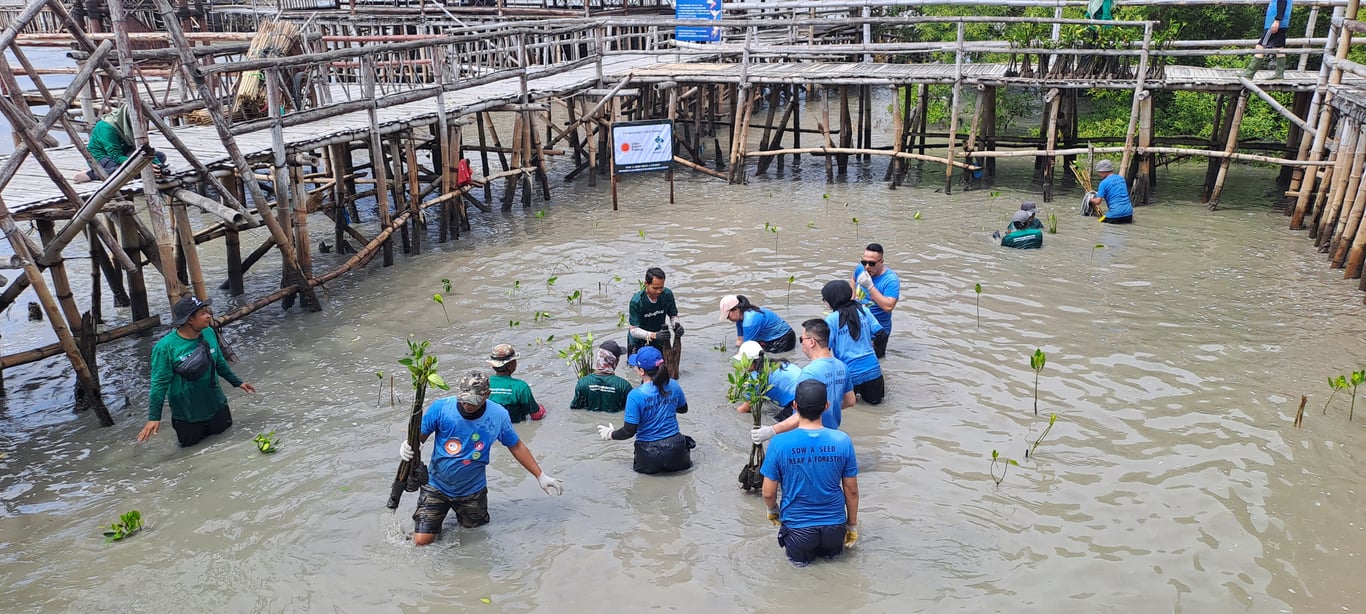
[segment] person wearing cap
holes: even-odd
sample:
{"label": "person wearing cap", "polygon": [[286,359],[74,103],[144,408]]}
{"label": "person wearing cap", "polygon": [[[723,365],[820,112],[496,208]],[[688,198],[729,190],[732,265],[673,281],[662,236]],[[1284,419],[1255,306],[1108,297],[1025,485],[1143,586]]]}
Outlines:
{"label": "person wearing cap", "polygon": [[883,246],[878,243],[871,243],[866,246],[859,264],[855,267],[850,283],[852,289],[857,289],[857,297],[879,323],[881,331],[873,335],[873,347],[876,358],[880,359],[884,357],[892,326],[891,313],[899,302],[900,286],[899,276],[886,265]]}
{"label": "person wearing cap", "polygon": [[612,413],[624,411],[627,399],[632,387],[629,382],[615,374],[615,369],[624,350],[612,339],[601,344],[595,351],[593,362],[593,372],[579,379],[569,408]]}
{"label": "person wearing cap", "polygon": [[[854,388],[847,366],[832,354],[829,348],[830,328],[825,320],[816,318],[802,322],[803,334],[799,339],[803,352],[810,360],[807,366],[801,369],[797,385],[809,380],[815,380],[824,384],[827,395],[827,409],[820,417],[821,424],[830,429],[839,429],[842,423],[842,410],[852,408],[856,402]],[[761,444],[777,435],[797,428],[800,422],[796,414],[781,419],[776,425],[755,427],[751,432],[751,438],[754,444]]]}
{"label": "person wearing cap", "polygon": [[[453,509],[461,526],[469,530],[490,522],[486,471],[492,457],[492,446],[495,440],[505,446],[522,467],[538,480],[539,486],[548,494],[563,494],[563,482],[544,473],[529,449],[516,433],[506,408],[490,399],[489,377],[484,373],[472,370],[461,376],[455,388],[456,395],[435,400],[427,409],[422,419],[420,443],[436,436],[430,464],[428,484],[422,486],[414,515],[413,544],[419,546],[430,544],[440,535],[446,515]],[[400,459],[407,462],[418,455],[405,438],[400,445]]]}
{"label": "person wearing cap", "polygon": [[536,401],[529,386],[525,381],[513,377],[519,356],[515,348],[509,344],[499,344],[493,349],[487,362],[494,370],[494,375],[489,378],[490,386],[490,399],[506,408],[513,423],[520,423],[529,418],[534,421],[542,420],[546,413],[545,408]]}
{"label": "person wearing cap", "polygon": [[603,441],[635,439],[634,470],[639,473],[650,474],[682,471],[692,467],[690,451],[695,445],[695,440],[680,433],[677,415],[688,412],[687,400],[679,384],[670,378],[661,351],[651,346],[645,346],[627,361],[635,369],[643,383],[628,394],[623,427],[617,430],[611,423],[598,426],[598,435]]}
{"label": "person wearing cap", "polygon": [[1020,249],[1036,249],[1043,246],[1043,233],[1041,229],[1031,227],[1030,223],[1033,217],[1029,212],[1022,210],[1014,212],[1010,231],[1001,237],[1000,244],[1005,247]]}
{"label": "person wearing cap", "polygon": [[719,300],[720,320],[734,322],[737,330],[736,346],[739,346],[747,342],[757,342],[766,353],[783,353],[795,349],[796,337],[791,327],[779,316],[771,310],[753,305],[744,295],[728,295]]}
{"label": "person wearing cap", "polygon": [[1133,210],[1125,180],[1121,175],[1116,174],[1113,163],[1109,160],[1100,160],[1096,166],[1096,171],[1102,179],[1097,185],[1094,193],[1088,193],[1086,202],[1095,207],[1099,207],[1103,202],[1105,207],[1101,212],[1100,221],[1104,223],[1117,224],[1132,224]]}
{"label": "person wearing cap", "polygon": [[[793,566],[804,567],[818,556],[831,559],[856,543],[859,537],[857,528],[859,499],[857,459],[851,439],[846,433],[823,426],[821,417],[827,412],[828,396],[823,383],[808,379],[797,385],[795,403],[799,424],[796,429],[774,437],[768,444],[761,472],[764,477],[761,493],[768,510],[768,520],[779,527],[778,541]],[[780,508],[778,496],[780,490],[782,495]]]}
{"label": "person wearing cap", "polygon": [[232,419],[227,400],[218,382],[219,377],[249,393],[255,393],[255,388],[238,377],[228,365],[212,325],[211,301],[202,301],[192,295],[180,299],[172,308],[172,330],[154,345],[150,361],[151,382],[149,400],[148,421],[138,434],[137,441],[142,442],[158,432],[162,416],[163,405],[168,401],[171,407],[173,428],[181,447],[193,446],[209,435],[222,433],[232,425]]}
{"label": "person wearing cap", "polygon": [[[1036,229],[1043,229],[1043,222],[1038,219],[1038,213],[1037,204],[1031,201],[1022,202],[1019,210],[1029,213],[1029,220],[1027,228]],[[1012,224],[1008,228],[1008,232],[1014,230],[1013,224],[1014,220],[1012,218]]]}
{"label": "person wearing cap", "polygon": [[[784,359],[775,359],[767,355],[760,344],[754,341],[746,341],[740,347],[732,361],[750,360],[749,378],[757,377],[759,369],[771,368],[768,378],[770,389],[762,395],[775,405],[775,420],[782,420],[791,414],[791,405],[801,370],[798,366]],[[741,413],[748,413],[752,407],[752,399],[739,404],[735,409]]]}

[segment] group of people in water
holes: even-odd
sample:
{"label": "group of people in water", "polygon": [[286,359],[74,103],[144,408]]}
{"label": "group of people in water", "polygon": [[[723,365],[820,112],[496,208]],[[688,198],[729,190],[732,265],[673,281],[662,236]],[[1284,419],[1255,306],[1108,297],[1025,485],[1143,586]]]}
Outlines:
{"label": "group of people in water", "polygon": [[[1130,224],[1133,220],[1133,208],[1123,176],[1116,174],[1113,163],[1109,160],[1100,160],[1096,166],[1096,172],[1102,178],[1095,190],[1086,192],[1083,198],[1081,212],[1083,216],[1097,216],[1102,223],[1115,224]],[[1012,215],[1011,222],[1004,232],[998,231],[993,233],[993,238],[999,240],[1001,246],[1018,249],[1035,249],[1043,247],[1043,223],[1038,218],[1037,204],[1026,200]]]}

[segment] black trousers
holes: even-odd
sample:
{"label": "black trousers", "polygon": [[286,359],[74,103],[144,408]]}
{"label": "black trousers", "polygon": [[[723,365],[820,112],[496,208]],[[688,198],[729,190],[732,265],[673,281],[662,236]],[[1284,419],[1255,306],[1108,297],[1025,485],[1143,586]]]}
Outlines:
{"label": "black trousers", "polygon": [[873,343],[876,357],[880,360],[885,356],[887,344],[891,332],[885,329],[873,336]]}
{"label": "black trousers", "polygon": [[181,447],[189,447],[197,444],[208,436],[225,432],[232,424],[232,419],[228,405],[225,405],[207,421],[194,422],[172,419],[172,424]]}
{"label": "black trousers", "polygon": [[877,405],[881,403],[884,397],[885,381],[883,375],[877,378],[854,386],[854,392],[863,398],[863,401],[871,405]]}

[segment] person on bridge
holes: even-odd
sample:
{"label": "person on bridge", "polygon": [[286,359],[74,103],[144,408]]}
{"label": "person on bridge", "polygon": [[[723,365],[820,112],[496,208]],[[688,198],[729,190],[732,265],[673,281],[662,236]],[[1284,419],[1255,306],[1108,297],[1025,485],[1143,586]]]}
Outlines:
{"label": "person on bridge", "polygon": [[672,291],[665,286],[666,276],[662,268],[652,267],[645,272],[644,287],[633,296],[629,304],[629,326],[628,353],[634,355],[642,347],[653,346],[670,360],[668,366],[672,378],[679,377],[678,369],[679,339],[683,334],[683,328],[678,319],[678,310]]}
{"label": "person on bridge", "polygon": [[[779,527],[778,540],[792,565],[803,568],[818,556],[831,559],[857,542],[859,492],[857,479],[858,467],[853,444],[848,434],[824,427],[821,420],[828,404],[825,384],[814,380],[800,382],[796,390],[796,411],[800,422],[797,429],[777,436],[769,443],[761,471],[764,477],[761,493],[768,510],[768,520]],[[782,495],[781,508],[778,497],[780,486]]]}
{"label": "person on bridge", "polygon": [[[135,139],[131,115],[126,104],[122,104],[107,115],[96,122],[92,128],[87,150],[98,164],[106,177],[110,175],[127,160],[134,149]],[[166,156],[157,151],[154,155],[153,169],[157,177],[164,176]],[[73,180],[78,183],[87,182],[100,178],[92,170],[77,173]]]}
{"label": "person on bridge", "polygon": [[628,396],[632,388],[629,382],[615,374],[615,369],[624,350],[613,339],[602,343],[595,351],[593,362],[593,372],[579,379],[569,408],[612,413],[620,412],[625,409]]}
{"label": "person on bridge", "polygon": [[719,300],[720,320],[734,322],[736,327],[736,345],[740,346],[747,342],[756,342],[766,353],[782,353],[791,351],[796,346],[796,336],[793,330],[781,317],[771,310],[753,305],[744,295],[728,295]]}
{"label": "person on bridge", "polygon": [[172,308],[172,330],[153,346],[150,362],[151,381],[148,421],[138,434],[137,441],[142,443],[158,432],[164,403],[169,399],[172,412],[172,424],[181,447],[193,446],[209,435],[222,433],[233,424],[227,400],[218,383],[219,376],[248,393],[255,393],[255,388],[238,377],[228,365],[212,325],[213,318],[209,303],[191,295],[179,300]]}
{"label": "person on bridge", "polygon": [[[1264,19],[1264,30],[1261,38],[1255,48],[1259,49],[1282,49],[1286,47],[1291,15],[1293,0],[1269,0]],[[1251,58],[1242,76],[1249,79],[1254,77],[1257,71],[1261,69],[1266,58],[1263,54],[1254,54]],[[1279,79],[1283,78],[1288,56],[1281,54],[1274,54],[1274,65],[1275,71],[1271,79]]]}
{"label": "person on bridge", "polygon": [[898,303],[900,294],[900,285],[899,276],[886,265],[883,246],[878,243],[871,243],[866,246],[859,263],[854,269],[851,279],[851,288],[856,288],[859,299],[878,322],[882,330],[873,336],[873,346],[876,358],[880,359],[884,357],[892,326],[892,312]]}
{"label": "person on bridge", "polygon": [[506,408],[513,423],[520,423],[529,418],[535,422],[545,418],[546,411],[543,405],[537,403],[528,384],[523,380],[513,377],[519,356],[515,348],[509,344],[499,344],[493,349],[487,362],[494,370],[494,376],[489,378],[490,388],[490,399]]}
{"label": "person on bridge", "polygon": [[[842,410],[852,408],[856,402],[853,384],[846,365],[834,356],[828,346],[831,329],[824,319],[814,318],[802,323],[803,335],[799,338],[804,354],[810,359],[810,363],[802,369],[798,377],[798,386],[802,381],[815,380],[824,384],[827,395],[827,408],[820,417],[821,424],[830,429],[839,429],[842,423]],[[751,432],[752,443],[761,444],[779,434],[796,429],[800,423],[799,415],[792,415],[771,426],[754,427]]]}
{"label": "person on bridge", "polygon": [[[461,526],[470,529],[489,523],[486,469],[490,462],[494,440],[503,444],[528,473],[537,478],[539,486],[548,494],[563,494],[563,482],[542,471],[529,449],[519,438],[504,407],[489,399],[490,388],[488,375],[478,371],[468,371],[457,383],[455,396],[438,399],[428,407],[422,419],[420,442],[424,443],[434,435],[436,442],[431,456],[429,484],[422,485],[414,515],[413,545],[422,546],[433,543],[440,534],[447,514],[453,509]],[[418,453],[405,438],[400,445],[399,456],[402,461],[412,460]]]}
{"label": "person on bridge", "polygon": [[1101,181],[1097,184],[1095,193],[1089,194],[1088,201],[1094,206],[1099,206],[1103,202],[1106,208],[1100,218],[1100,222],[1112,224],[1128,224],[1133,222],[1133,209],[1129,196],[1127,185],[1123,176],[1116,174],[1113,163],[1109,160],[1100,160],[1096,166],[1096,172],[1101,176]]}
{"label": "person on bridge", "polygon": [[687,399],[678,383],[670,378],[661,352],[652,346],[646,346],[628,359],[643,383],[628,395],[623,427],[617,430],[611,423],[598,426],[598,435],[604,441],[636,439],[633,468],[637,473],[650,474],[684,471],[692,466],[690,451],[696,445],[694,440],[680,432],[677,415],[688,412]]}
{"label": "person on bridge", "polygon": [[1009,232],[1001,237],[1000,246],[1019,249],[1034,249],[1041,248],[1043,244],[1043,231],[1039,228],[1031,227],[1030,223],[1033,218],[1028,211],[1020,210],[1013,213],[1012,226]]}

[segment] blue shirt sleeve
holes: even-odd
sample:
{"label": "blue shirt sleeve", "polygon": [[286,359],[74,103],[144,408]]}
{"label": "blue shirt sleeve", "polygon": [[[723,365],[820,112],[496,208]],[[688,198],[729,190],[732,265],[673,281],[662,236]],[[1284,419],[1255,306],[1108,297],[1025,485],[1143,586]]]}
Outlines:
{"label": "blue shirt sleeve", "polygon": [[670,380],[669,387],[671,396],[676,395],[676,399],[675,408],[680,408],[687,405],[687,399],[681,387],[676,380]]}
{"label": "blue shirt sleeve", "polygon": [[623,418],[625,424],[640,424],[642,415],[642,404],[641,397],[644,395],[637,389],[632,391],[628,394],[625,412]]}
{"label": "blue shirt sleeve", "polygon": [[844,442],[845,454],[845,463],[842,474],[843,478],[855,477],[858,473],[858,468],[856,456],[852,442],[852,440],[846,437]]}
{"label": "blue shirt sleeve", "polygon": [[440,412],[439,409],[444,400],[438,400],[430,405],[422,418],[421,427],[421,435],[425,437],[435,432],[437,425],[437,417]]}
{"label": "blue shirt sleeve", "polygon": [[762,475],[767,478],[776,481],[781,482],[781,475],[779,459],[783,451],[783,447],[779,444],[775,442],[770,442],[765,458],[760,470]]}
{"label": "blue shirt sleeve", "polygon": [[520,438],[514,429],[509,418],[504,418],[500,427],[500,432],[498,436],[498,441],[505,446],[510,448],[517,445],[520,442]]}
{"label": "blue shirt sleeve", "polygon": [[866,327],[874,336],[883,330],[881,323],[874,317],[869,309],[865,305],[861,311],[860,317]]}
{"label": "blue shirt sleeve", "polygon": [[884,285],[878,288],[879,290],[885,297],[899,299],[900,295],[900,285],[899,276],[893,274],[885,276],[889,279]]}

